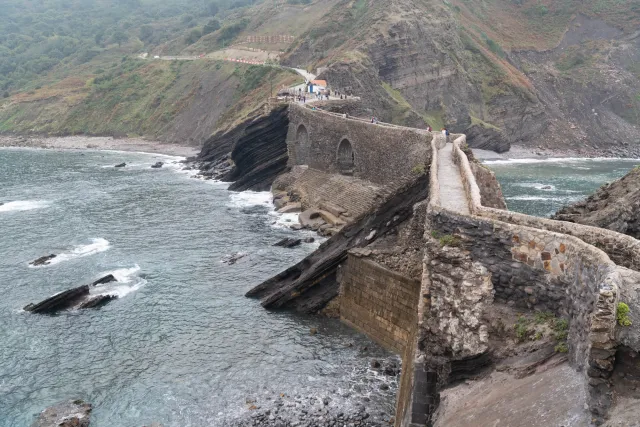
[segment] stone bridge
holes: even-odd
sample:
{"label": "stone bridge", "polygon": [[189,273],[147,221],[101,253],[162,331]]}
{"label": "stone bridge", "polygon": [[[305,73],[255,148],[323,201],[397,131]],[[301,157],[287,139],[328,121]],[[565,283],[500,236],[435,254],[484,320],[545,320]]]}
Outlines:
{"label": "stone bridge", "polygon": [[[262,297],[265,307],[321,308],[319,303],[291,304],[305,294],[323,298],[338,308],[340,318],[404,358],[395,425],[412,427],[432,425],[444,386],[469,377],[499,361],[494,354],[509,334],[490,315],[498,310],[553,314],[568,321],[568,332],[564,337],[568,359],[585,391],[585,402],[594,420],[603,420],[615,405],[614,372],[617,358],[640,352],[640,304],[636,293],[640,282],[640,241],[612,231],[508,212],[494,174],[466,156],[466,136],[452,135],[453,143],[447,143],[441,135],[387,124],[373,124],[363,120],[291,104],[287,140],[289,166],[305,168],[394,189],[381,202],[360,213],[359,220],[348,226],[305,260],[252,290],[249,295]],[[616,318],[617,304],[622,301],[630,304],[632,328],[619,326]],[[344,197],[345,203],[371,188],[366,184]],[[327,197],[339,197],[340,190],[333,183],[323,194]],[[412,202],[412,211],[402,204]],[[412,259],[414,269],[405,267]]]}
{"label": "stone bridge", "polygon": [[289,108],[289,130],[287,136],[287,144],[289,156],[289,166],[306,165],[311,168],[331,173],[352,176],[378,184],[387,185],[399,181],[420,169],[424,170],[431,156],[430,141],[432,136],[428,131],[382,123],[374,124],[367,120],[316,109],[292,103]]}

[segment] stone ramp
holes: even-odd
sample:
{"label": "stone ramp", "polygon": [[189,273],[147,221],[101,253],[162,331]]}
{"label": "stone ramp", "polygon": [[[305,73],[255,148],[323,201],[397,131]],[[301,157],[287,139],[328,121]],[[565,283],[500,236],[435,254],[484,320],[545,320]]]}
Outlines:
{"label": "stone ramp", "polygon": [[438,179],[440,187],[440,199],[441,206],[449,210],[469,216],[470,212],[465,191],[458,167],[454,162],[453,157],[453,144],[447,143],[438,153]]}

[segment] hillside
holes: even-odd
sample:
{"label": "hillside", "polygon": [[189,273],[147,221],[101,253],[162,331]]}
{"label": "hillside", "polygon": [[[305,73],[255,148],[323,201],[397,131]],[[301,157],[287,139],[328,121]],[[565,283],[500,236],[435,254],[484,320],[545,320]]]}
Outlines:
{"label": "hillside", "polygon": [[[375,113],[388,120],[398,117],[380,99],[395,99],[399,109],[405,107],[436,128],[446,124],[455,131],[468,133],[472,146],[505,150],[513,143],[553,148],[568,147],[584,150],[611,150],[611,154],[637,152],[640,99],[640,40],[637,33],[640,4],[632,0],[591,1],[475,0],[444,1],[418,0],[396,0],[389,2],[370,0],[344,1],[335,7],[321,25],[309,31],[287,53],[286,63],[309,63],[315,66],[331,66],[325,76],[364,97]],[[410,124],[416,120],[414,114],[404,114]]]}
{"label": "hillside", "polygon": [[[223,61],[230,57],[246,57],[314,70],[320,69],[333,88],[363,97],[363,110],[386,121],[413,126],[450,127],[452,131],[468,133],[470,145],[504,152],[514,143],[539,148],[569,148],[588,154],[625,155],[640,154],[640,1],[630,0],[313,0],[216,1],[212,3],[163,1],[151,4],[141,0],[122,3],[113,12],[105,13],[107,1],[88,1],[105,36],[88,40],[83,22],[87,7],[72,11],[57,4],[63,0],[47,0],[65,22],[79,22],[77,30],[66,30],[77,43],[45,70],[31,71],[24,65],[0,76],[7,97],[0,101],[0,132],[77,133],[142,135],[172,141],[200,143],[217,128],[236,123],[262,102],[273,87],[284,87],[296,78],[283,72],[253,70]],[[46,37],[46,46],[62,37],[30,24],[16,29],[0,17],[0,50],[12,46],[13,64],[20,65],[17,37],[33,46],[39,37]],[[136,58],[142,51],[154,55],[206,55],[196,63],[169,64]],[[19,2],[15,2],[8,17],[15,17]],[[43,20],[29,9],[33,23]]]}

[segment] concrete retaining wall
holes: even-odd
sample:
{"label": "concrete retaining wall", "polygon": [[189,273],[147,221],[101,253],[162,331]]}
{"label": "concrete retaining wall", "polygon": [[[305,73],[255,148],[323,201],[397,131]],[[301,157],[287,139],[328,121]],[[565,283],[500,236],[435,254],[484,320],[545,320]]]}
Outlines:
{"label": "concrete retaining wall", "polygon": [[346,262],[342,267],[340,279],[341,286],[340,295],[340,306],[341,320],[366,334],[389,350],[403,354],[417,325],[417,308],[420,283],[387,269],[380,265],[366,258],[362,258],[350,253]]}

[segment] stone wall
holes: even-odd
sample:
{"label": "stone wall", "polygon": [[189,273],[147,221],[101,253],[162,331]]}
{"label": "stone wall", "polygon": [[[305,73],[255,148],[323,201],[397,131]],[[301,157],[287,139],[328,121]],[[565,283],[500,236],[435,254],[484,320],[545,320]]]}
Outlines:
{"label": "stone wall", "polygon": [[[534,227],[525,226],[477,216],[487,212],[498,217],[505,215],[503,211],[482,207],[480,191],[466,156],[460,148],[464,141],[463,135],[454,142],[454,158],[459,166],[472,216],[459,216],[438,207],[433,208],[431,217],[436,226],[459,237],[460,243],[469,249],[471,256],[479,260],[492,271],[492,281],[496,289],[496,298],[502,298],[513,304],[525,304],[529,308],[546,308],[568,317],[570,324],[568,343],[571,359],[576,367],[584,367],[588,379],[589,407],[594,416],[603,417],[612,403],[612,394],[608,384],[615,360],[616,336],[616,308],[620,295],[619,289],[626,285],[620,275],[618,266],[600,249],[575,236],[553,232],[546,229],[547,220],[519,215],[519,219]],[[577,234],[587,236],[589,231],[578,226],[571,229]],[[524,268],[525,274],[520,273]]]}
{"label": "stone wall", "polygon": [[290,121],[287,142],[289,154],[289,165],[307,165],[311,168],[331,173],[344,173],[379,184],[389,185],[415,173],[416,169],[424,170],[430,161],[431,153],[430,146],[431,134],[426,131],[383,124],[372,124],[367,121],[353,118],[345,118],[341,115],[318,110],[314,111],[308,108],[295,104],[291,104],[289,114]]}
{"label": "stone wall", "polygon": [[417,310],[420,282],[403,276],[380,265],[353,251],[348,254],[347,262],[342,265],[340,276],[340,306],[341,320],[364,333],[388,349],[400,354],[404,353],[417,324]]}

